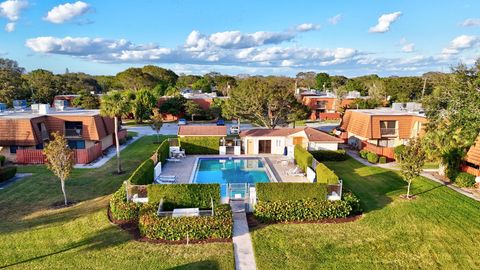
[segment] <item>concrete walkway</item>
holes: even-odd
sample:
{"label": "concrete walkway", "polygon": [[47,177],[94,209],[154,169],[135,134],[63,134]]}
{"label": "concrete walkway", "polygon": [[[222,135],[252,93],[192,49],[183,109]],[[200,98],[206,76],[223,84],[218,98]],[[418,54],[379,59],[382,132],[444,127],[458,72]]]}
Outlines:
{"label": "concrete walkway", "polygon": [[32,173],[16,173],[14,177],[2,183],[0,183],[0,190],[4,189],[16,182],[26,177],[33,175]]}
{"label": "concrete walkway", "polygon": [[[472,193],[452,185],[451,183],[447,183],[437,178],[431,174],[431,170],[424,170],[424,172],[420,175],[442,185],[446,186],[451,189],[463,195],[473,199],[480,202],[480,198],[476,196]],[[359,162],[367,166],[381,167],[382,168],[393,170],[400,170],[398,167],[394,166],[394,163],[378,164],[372,164],[365,160],[360,157],[356,151],[351,150],[347,149],[347,154]]]}
{"label": "concrete walkway", "polygon": [[246,218],[245,209],[245,203],[242,201],[231,201],[230,204],[232,208],[233,214],[233,238],[235,261],[235,270],[249,270],[256,269],[255,257],[254,254],[253,247]]}

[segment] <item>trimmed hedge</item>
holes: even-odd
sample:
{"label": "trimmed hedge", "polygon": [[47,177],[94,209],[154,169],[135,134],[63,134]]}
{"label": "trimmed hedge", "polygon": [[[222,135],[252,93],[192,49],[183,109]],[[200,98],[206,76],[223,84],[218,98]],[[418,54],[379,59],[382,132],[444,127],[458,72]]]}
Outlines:
{"label": "trimmed hedge", "polygon": [[359,152],[359,156],[364,159],[366,159],[369,152],[370,151],[364,150],[360,150]]}
{"label": "trimmed hedge", "polygon": [[339,177],[331,170],[322,163],[319,163],[315,169],[316,173],[316,179],[317,183],[328,184],[338,184],[339,180]]}
{"label": "trimmed hedge", "polygon": [[116,220],[129,221],[138,219],[138,215],[140,206],[133,202],[127,202],[126,197],[126,188],[124,183],[112,196],[110,200],[110,212],[112,217]]}
{"label": "trimmed hedge", "polygon": [[324,161],[344,161],[347,159],[347,155],[345,150],[338,150],[334,151],[330,150],[317,150],[315,151],[310,151],[310,152],[316,160],[321,162]]}
{"label": "trimmed hedge", "polygon": [[0,170],[0,182],[3,182],[8,180],[14,177],[17,171],[17,168],[13,166],[9,167],[1,167]]}
{"label": "trimmed hedge", "polygon": [[164,165],[168,157],[169,157],[170,145],[168,141],[169,140],[164,140],[157,149],[156,152],[158,160],[158,161],[162,163],[162,167]]}
{"label": "trimmed hedge", "polygon": [[220,184],[182,184],[160,185],[152,184],[147,187],[149,203],[158,203],[163,197],[163,208],[167,211],[177,208],[189,208],[193,207],[198,208],[207,209],[211,208],[211,199],[213,199],[214,205],[220,204]]}
{"label": "trimmed hedge", "polygon": [[371,163],[378,163],[379,157],[376,153],[370,152],[367,155],[367,160]]}
{"label": "trimmed hedge", "polygon": [[325,184],[317,183],[276,183],[272,182],[270,183],[256,183],[256,189],[257,197],[259,201],[269,202],[274,201],[299,200],[310,199],[326,200],[327,194],[327,188]]}
{"label": "trimmed hedge", "polygon": [[150,204],[143,209],[139,219],[139,231],[142,236],[152,239],[158,239],[174,241],[187,239],[187,233],[190,240],[219,239],[227,239],[232,237],[233,224],[232,213],[229,205],[220,205],[216,207],[214,216],[182,217],[160,217],[156,215],[156,205]]}
{"label": "trimmed hedge", "polygon": [[459,187],[471,187],[476,183],[475,180],[475,176],[465,172],[459,172],[454,181]]}
{"label": "trimmed hedge", "polygon": [[135,170],[129,178],[128,180],[131,184],[136,185],[147,185],[152,183],[154,178],[154,161],[150,159],[147,159]]}
{"label": "trimmed hedge", "polygon": [[219,154],[220,137],[206,136],[199,136],[197,137],[180,137],[179,140],[181,148],[185,150],[186,154]]}
{"label": "trimmed hedge", "polygon": [[5,165],[6,157],[2,155],[0,155],[0,166],[4,166]]}
{"label": "trimmed hedge", "polygon": [[294,150],[294,157],[295,161],[299,168],[306,172],[307,168],[311,166],[312,165],[313,157],[308,151],[301,146],[299,145],[295,145]]}
{"label": "trimmed hedge", "polygon": [[384,164],[387,163],[387,160],[385,156],[380,156],[378,161],[380,164]]}
{"label": "trimmed hedge", "polygon": [[404,152],[402,151],[404,151],[406,146],[402,144],[403,145],[399,145],[394,148],[394,154],[395,160],[398,160],[400,154]]}

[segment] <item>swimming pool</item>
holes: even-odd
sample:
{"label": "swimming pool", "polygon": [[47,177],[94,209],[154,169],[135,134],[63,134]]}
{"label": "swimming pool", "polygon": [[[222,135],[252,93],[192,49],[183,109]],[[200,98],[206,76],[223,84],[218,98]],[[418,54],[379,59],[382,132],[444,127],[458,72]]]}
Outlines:
{"label": "swimming pool", "polygon": [[195,173],[193,175],[192,182],[201,184],[208,183],[219,183],[221,186],[222,197],[230,197],[243,198],[248,191],[248,188],[256,183],[263,182],[270,182],[270,177],[263,159],[259,158],[198,158],[196,165]]}

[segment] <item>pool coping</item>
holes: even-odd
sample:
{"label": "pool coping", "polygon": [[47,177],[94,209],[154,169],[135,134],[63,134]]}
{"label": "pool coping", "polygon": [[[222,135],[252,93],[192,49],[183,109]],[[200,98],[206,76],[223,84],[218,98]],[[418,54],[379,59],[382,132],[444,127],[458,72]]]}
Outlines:
{"label": "pool coping", "polygon": [[265,169],[265,170],[270,181],[268,182],[278,182],[278,180],[273,172],[270,167],[270,166],[266,160],[265,157],[248,155],[243,156],[221,155],[210,155],[208,156],[202,156],[196,157],[192,170],[190,174],[190,178],[188,182],[189,184],[193,184],[194,182],[193,181],[198,171],[197,169],[198,165],[199,159],[203,158],[220,159],[224,158],[241,159],[249,159],[247,158],[253,159],[251,158],[259,159],[263,162]]}

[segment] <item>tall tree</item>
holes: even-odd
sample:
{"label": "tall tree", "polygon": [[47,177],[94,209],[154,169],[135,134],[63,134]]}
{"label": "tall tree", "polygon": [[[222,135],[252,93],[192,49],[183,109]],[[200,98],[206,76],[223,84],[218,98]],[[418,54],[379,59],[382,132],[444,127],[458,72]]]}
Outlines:
{"label": "tall tree", "polygon": [[309,72],[300,72],[296,74],[296,77],[297,87],[313,88],[317,85],[316,74],[316,73],[311,71]]}
{"label": "tall tree", "polygon": [[65,187],[65,182],[68,178],[73,168],[74,161],[73,158],[73,151],[68,146],[67,140],[63,136],[56,132],[52,134],[54,139],[46,145],[44,151],[46,159],[47,168],[54,173],[54,175],[58,177],[61,183],[61,187],[64,198],[64,204],[68,205],[67,197]]}
{"label": "tall tree", "polygon": [[122,173],[120,157],[120,145],[118,136],[119,126],[118,119],[130,111],[129,104],[125,97],[119,91],[113,90],[102,96],[101,101],[100,108],[100,112],[102,116],[110,117],[114,119],[115,139],[116,146],[117,166],[117,173],[120,174]]}
{"label": "tall tree", "polygon": [[135,93],[135,97],[131,105],[132,112],[137,123],[141,123],[145,120],[149,119],[153,108],[156,106],[157,100],[150,90],[146,89],[141,89]]}
{"label": "tall tree", "polygon": [[263,78],[257,77],[252,77],[240,81],[237,87],[231,91],[231,96],[226,102],[225,107],[223,112],[225,116],[229,118],[234,117],[249,120],[253,122],[269,128],[274,128],[280,124],[285,124],[290,121],[288,116],[298,109],[298,103],[293,94],[293,81],[274,77]]}
{"label": "tall tree", "polygon": [[455,178],[460,162],[470,147],[475,141],[480,131],[480,60],[477,61],[474,67],[468,67],[462,64],[452,70],[452,75],[445,86],[438,86],[431,95],[426,96],[423,100],[423,105],[428,121],[425,138],[428,156],[440,158],[442,164],[441,168],[445,169],[444,173],[451,179]]}
{"label": "tall tree", "polygon": [[[418,101],[422,98],[422,94],[424,85],[424,80],[419,77],[390,77],[384,79],[385,83],[386,93],[391,99],[391,101],[405,102],[414,101]],[[426,86],[425,94],[430,94],[432,89],[429,83]]]}
{"label": "tall tree", "polygon": [[316,80],[316,88],[324,91],[330,89],[331,85],[331,79],[328,73],[318,73],[315,78]]}
{"label": "tall tree", "polygon": [[79,92],[79,97],[78,97],[73,100],[73,105],[80,108],[87,109],[98,109],[100,105],[100,101],[98,95],[92,94],[86,90],[82,90],[84,91]]}
{"label": "tall tree", "polygon": [[121,72],[116,75],[116,79],[122,84],[124,89],[131,89],[135,91],[145,88],[152,88],[158,83],[153,76],[147,73],[144,73],[141,68],[129,68]]}
{"label": "tall tree", "polygon": [[212,86],[208,79],[204,78],[201,78],[191,85],[192,89],[196,90],[200,90],[205,93],[209,93],[212,92]]}
{"label": "tall tree", "polygon": [[160,108],[160,112],[170,114],[175,116],[179,116],[180,114],[184,112],[184,111],[186,100],[183,96],[179,95],[166,99],[161,105]]}
{"label": "tall tree", "polygon": [[152,129],[156,132],[157,136],[157,143],[160,143],[160,139],[159,137],[160,131],[163,125],[163,118],[158,108],[154,108],[153,110],[153,114],[150,119],[151,119],[151,125]]}
{"label": "tall tree", "polygon": [[142,68],[142,72],[151,75],[157,82],[157,83],[161,81],[165,83],[168,87],[168,85],[173,86],[175,85],[178,78],[178,76],[176,73],[169,69],[165,69],[157,66],[151,65],[147,65]]}
{"label": "tall tree", "polygon": [[189,75],[181,74],[178,78],[177,83],[176,81],[176,86],[181,89],[191,87],[194,83],[202,78],[201,76],[193,75]]}
{"label": "tall tree", "polygon": [[96,93],[100,93],[102,90],[101,86],[99,85],[97,81],[93,76],[83,73],[65,73],[67,74],[58,75],[61,85],[63,89],[62,92],[66,94],[74,94],[78,93],[82,91],[86,91]]}
{"label": "tall tree", "polygon": [[408,184],[406,198],[410,198],[410,194],[411,184],[422,172],[426,156],[423,147],[421,140],[418,138],[414,138],[409,140],[408,144],[407,144],[402,152],[398,156],[397,162],[400,164],[401,174],[403,178]]}
{"label": "tall tree", "polygon": [[25,72],[24,68],[20,67],[17,62],[9,59],[0,58],[0,102],[7,103],[7,105],[11,106],[13,100],[18,99],[26,99],[30,97],[30,91],[27,90],[26,84],[21,75]]}
{"label": "tall tree", "polygon": [[194,116],[200,115],[202,112],[202,110],[198,103],[195,102],[191,100],[187,100],[186,104],[185,105],[185,113],[191,116],[191,120],[194,121]]}
{"label": "tall tree", "polygon": [[51,104],[54,98],[57,94],[61,94],[62,90],[60,86],[60,82],[59,78],[49,71],[41,69],[37,69],[28,73],[24,76],[27,82],[29,87],[33,93],[33,100],[40,103],[44,103]]}

